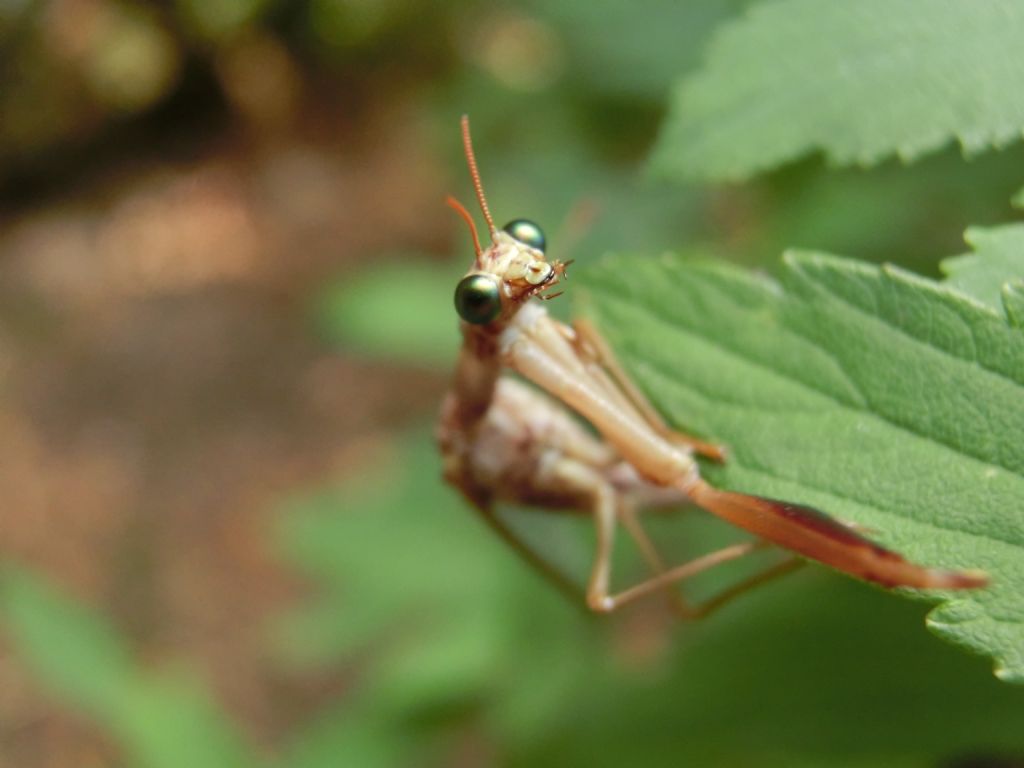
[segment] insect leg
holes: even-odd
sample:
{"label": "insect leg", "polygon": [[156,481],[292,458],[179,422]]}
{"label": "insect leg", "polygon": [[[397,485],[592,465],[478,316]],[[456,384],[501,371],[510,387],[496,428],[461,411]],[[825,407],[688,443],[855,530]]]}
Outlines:
{"label": "insect leg", "polygon": [[491,528],[523,558],[545,578],[574,603],[578,601],[579,587],[554,566],[544,558],[499,517],[492,508],[478,508],[480,515]]}
{"label": "insect leg", "polygon": [[546,580],[577,606],[580,588],[532,547],[498,516],[490,502],[460,487],[460,489],[485,523],[524,560],[531,566]]}
{"label": "insect leg", "polygon": [[560,459],[551,469],[550,480],[589,496],[591,500],[596,534],[596,547],[595,558],[587,585],[586,598],[588,606],[595,611],[608,612],[615,606],[609,603],[609,593],[611,577],[611,559],[613,550],[616,521],[617,492],[600,474],[590,467],[570,459]]}
{"label": "insect leg", "polygon": [[[711,614],[737,597],[795,570],[805,563],[800,557],[791,556],[727,588],[707,601],[695,605],[686,600],[677,590],[667,590],[672,608],[681,618],[702,618]],[[618,515],[639,549],[656,575],[651,585],[634,597],[639,597],[659,587],[667,588],[675,582],[667,575],[668,570],[648,537],[632,507],[623,503],[618,510]]]}
{"label": "insect leg", "polygon": [[[666,567],[662,558],[640,522],[631,504],[620,499],[618,506],[618,513],[619,519],[632,539],[653,573],[658,576],[666,572]],[[693,609],[676,589],[665,589],[670,606],[675,613],[684,617],[692,615]]]}
{"label": "insect leg", "polygon": [[633,406],[653,429],[671,442],[688,446],[701,455],[719,462],[726,460],[725,451],[721,446],[703,441],[697,438],[669,427],[645,396],[626,373],[617,359],[613,351],[594,325],[586,319],[576,319],[573,324],[576,345],[581,354],[592,360],[607,373]]}
{"label": "insect leg", "polygon": [[987,585],[987,575],[977,570],[956,571],[930,568],[916,564],[858,534],[850,528],[809,507],[717,489],[702,480],[690,452],[674,446],[637,415],[636,408],[623,408],[617,396],[608,389],[607,377],[586,368],[580,373],[583,363],[555,323],[542,314],[526,318],[502,339],[502,356],[505,363],[583,415],[636,471],[651,484],[676,488],[701,507],[732,524],[781,547],[844,572],[887,587],[903,586],[920,588],[965,589]]}
{"label": "insect leg", "polygon": [[761,571],[729,587],[703,603],[693,608],[686,618],[698,619],[705,618],[736,598],[764,584],[790,573],[804,565],[806,561],[794,556],[790,556],[784,560]]}
{"label": "insect leg", "polygon": [[625,404],[623,394],[607,382],[607,377],[595,376],[587,369],[577,353],[559,331],[559,327],[544,314],[536,314],[523,318],[530,305],[520,311],[517,325],[505,331],[501,343],[501,355],[504,363],[585,418],[624,460],[631,464],[644,478],[660,485],[678,487],[682,481],[697,478],[697,466],[689,451],[673,446],[651,429],[635,409]]}
{"label": "insect leg", "polygon": [[[596,550],[586,595],[587,604],[593,611],[610,612],[629,602],[658,590],[662,590],[722,563],[733,560],[767,546],[767,542],[756,540],[726,547],[667,570],[663,569],[660,558],[638,524],[634,530],[639,532],[638,545],[651,566],[658,571],[657,575],[618,593],[611,593],[611,560],[614,546],[615,528],[623,507],[617,491],[593,468],[569,459],[563,459],[551,468],[550,480],[588,495],[591,499],[596,532]],[[677,605],[685,617],[703,615],[704,609],[691,607],[680,599]],[[731,590],[726,599],[740,593],[743,589]],[[744,589],[752,585],[740,584]]]}
{"label": "insect leg", "polygon": [[[547,471],[545,481],[575,492],[590,499],[596,534],[595,556],[586,590],[586,602],[591,609],[598,612],[609,612],[618,606],[618,597],[610,595],[611,583],[611,564],[616,527],[623,504],[618,492],[600,473],[590,466],[568,458],[559,458]],[[651,567],[658,571],[663,570],[661,560],[642,531],[638,545]],[[671,585],[671,580],[660,581],[643,593]]]}
{"label": "insect leg", "polygon": [[[608,594],[605,564],[601,558],[606,555],[599,549],[598,560],[595,564],[595,574],[600,577],[593,580],[588,595],[588,605],[595,610],[609,612],[658,590],[662,590],[700,574],[718,565],[738,559],[769,545],[765,542],[756,540],[725,547],[664,571],[653,577],[615,594]],[[722,607],[733,599],[773,579],[791,572],[802,565],[802,561],[795,557],[791,557],[726,589],[721,593],[702,604],[694,606],[686,602],[677,593],[673,592],[680,600],[673,606],[683,618],[703,618]],[[600,512],[595,508],[595,517],[600,520]]]}

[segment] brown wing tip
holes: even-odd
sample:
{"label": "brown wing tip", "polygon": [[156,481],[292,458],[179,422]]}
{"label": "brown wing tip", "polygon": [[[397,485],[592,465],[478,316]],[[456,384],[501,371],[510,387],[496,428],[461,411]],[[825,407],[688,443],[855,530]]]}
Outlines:
{"label": "brown wing tip", "polygon": [[934,578],[935,582],[932,588],[941,589],[972,589],[986,587],[990,582],[990,578],[986,572],[976,569],[971,569],[959,571],[930,569],[930,573]]}
{"label": "brown wing tip", "polygon": [[811,507],[772,499],[719,490],[702,481],[689,485],[688,491],[698,504],[730,522],[778,545],[857,577],[888,587],[911,587],[921,589],[972,589],[986,586],[989,582],[988,575],[981,570],[969,569],[960,571],[930,568],[907,561],[903,556],[880,545],[844,524]]}
{"label": "brown wing tip", "polygon": [[840,522],[811,507],[768,499],[760,499],[774,512],[797,523],[802,526],[845,546],[862,549],[869,558],[875,560],[876,564],[855,575],[888,587],[909,586],[921,589],[974,589],[988,586],[989,580],[987,573],[978,569],[953,570],[923,567],[909,561],[899,553],[886,548],[866,537],[849,524]]}

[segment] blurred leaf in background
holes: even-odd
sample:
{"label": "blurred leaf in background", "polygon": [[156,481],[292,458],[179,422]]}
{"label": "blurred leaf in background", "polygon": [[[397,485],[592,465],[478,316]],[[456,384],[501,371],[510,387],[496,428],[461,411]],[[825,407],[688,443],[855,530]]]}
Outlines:
{"label": "blurred leaf in background", "polygon": [[138,113],[157,104],[176,85],[183,58],[172,35],[153,8],[111,3],[48,3],[32,2],[8,10],[7,24],[0,48],[0,114],[0,162],[18,165],[50,147],[81,140],[99,130],[108,110],[113,117]]}
{"label": "blurred leaf in background", "polygon": [[714,250],[741,262],[772,265],[786,248],[823,250],[875,261],[891,261],[925,274],[936,274],[935,254],[954,252],[962,248],[964,230],[981,223],[991,225],[1003,222],[1013,213],[1007,199],[1018,184],[1024,164],[1024,147],[1014,146],[1002,152],[982,154],[967,162],[953,148],[922,159],[908,168],[893,160],[869,169],[831,169],[818,159],[799,162],[738,188],[726,188],[713,212],[722,211]]}
{"label": "blurred leaf in background", "polygon": [[258,765],[256,757],[192,671],[183,669],[145,670],[132,656],[125,643],[105,619],[58,593],[54,588],[29,571],[7,565],[0,574],[0,630],[11,640],[21,659],[30,665],[38,679],[65,703],[78,709],[118,741],[130,763],[144,768],[179,768],[184,765],[200,768],[251,768]]}
{"label": "blurred leaf in background", "polygon": [[200,37],[216,40],[231,37],[258,19],[261,13],[274,6],[278,0],[176,0],[177,11],[188,27]]}
{"label": "blurred leaf in background", "polygon": [[1024,56],[1015,42],[1024,28],[1024,9],[1016,2],[965,4],[950,0],[908,0],[895,5],[884,0],[823,5],[812,0],[787,0],[757,4],[744,18],[722,26],[710,47],[707,65],[679,85],[652,163],[664,175],[737,180],[819,148],[836,163],[869,165],[895,152],[907,162],[956,139],[968,153],[1005,145],[1019,139],[1024,121],[1024,103],[1014,85],[1024,71]]}
{"label": "blurred leaf in background", "polygon": [[700,0],[684,3],[662,0],[646,3],[641,7],[608,0],[551,0],[530,4],[536,13],[553,24],[565,41],[567,56],[574,78],[592,93],[636,103],[645,101],[658,105],[663,103],[671,83],[682,73],[696,65],[710,33],[720,24],[750,4],[750,0]]}
{"label": "blurred leaf in background", "polygon": [[[358,660],[356,689],[295,740],[287,765],[329,766],[338,754],[370,755],[366,766],[421,765],[477,743],[493,745],[485,764],[522,765],[664,766],[694,764],[926,766],[964,754],[1024,754],[1024,737],[1016,726],[1024,712],[1024,690],[998,684],[982,663],[936,641],[921,630],[923,608],[814,568],[739,601],[707,621],[679,626],[671,634],[671,649],[649,655],[625,616],[602,622],[586,621],[498,543],[454,494],[437,488],[435,450],[423,436],[415,436],[380,470],[382,476],[292,503],[282,534],[290,557],[319,584],[320,595],[282,627],[306,664],[328,664],[332,658]],[[540,535],[552,555],[579,568],[587,553],[567,544],[552,550],[549,536]],[[658,648],[668,627],[657,623],[645,630]],[[536,534],[537,514],[525,514],[526,530]]]}
{"label": "blurred leaf in background", "polygon": [[[341,724],[350,718],[390,723],[379,735],[385,742],[412,743],[420,722],[456,725],[477,711],[488,728],[525,738],[546,727],[563,690],[588,673],[585,661],[594,642],[593,625],[530,572],[465,507],[458,496],[438,482],[440,464],[431,441],[418,435],[356,484],[292,501],[283,520],[282,539],[290,560],[316,581],[321,594],[282,626],[281,646],[296,664],[323,663],[341,658],[359,659],[356,689],[338,713]],[[320,724],[298,742],[297,754],[319,754],[291,765],[330,765],[330,755],[305,743],[327,739],[334,750],[347,751],[348,738],[361,743],[366,735],[361,728],[338,729]],[[580,559],[579,541],[562,530],[546,537],[549,552],[571,562]]]}
{"label": "blurred leaf in background", "polygon": [[461,263],[443,267],[422,260],[385,258],[374,260],[373,266],[326,286],[314,305],[314,322],[326,338],[362,353],[405,361],[449,371],[454,363],[459,345],[458,323],[453,316],[452,297],[455,285],[466,268]]}
{"label": "blurred leaf in background", "polygon": [[154,15],[139,9],[112,5],[103,7],[100,19],[93,22],[96,26],[85,43],[89,50],[84,54],[85,76],[97,99],[120,111],[135,112],[150,106],[165,95],[173,85],[180,66],[179,53],[171,36]]}

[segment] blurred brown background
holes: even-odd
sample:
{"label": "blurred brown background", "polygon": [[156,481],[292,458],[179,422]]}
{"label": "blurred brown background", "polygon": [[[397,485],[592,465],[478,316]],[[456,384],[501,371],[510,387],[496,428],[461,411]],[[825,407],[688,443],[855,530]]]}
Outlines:
{"label": "blurred brown background", "polygon": [[[146,3],[64,0],[50,3],[4,3],[0,43],[0,377],[0,550],[6,558],[42,568],[75,594],[108,613],[148,656],[186,655],[197,660],[223,702],[265,743],[294,716],[293,706],[315,694],[298,682],[277,679],[262,666],[261,621],[295,590],[295,580],[268,556],[260,532],[274,500],[291,488],[365,461],[381,431],[431,407],[444,387],[444,378],[330,351],[309,332],[307,298],[319,283],[395,243],[443,248],[452,229],[438,204],[445,176],[427,145],[428,119],[407,89],[415,35],[398,29],[387,46],[365,30],[379,57],[345,53],[349,45],[306,19],[253,21],[262,3]],[[0,658],[0,766],[118,765],[110,745],[90,726],[44,697],[22,665],[5,653]],[[343,3],[321,3],[277,13],[344,16],[350,9]],[[444,51],[429,49],[418,54],[434,62]],[[317,59],[302,47],[326,49]]]}

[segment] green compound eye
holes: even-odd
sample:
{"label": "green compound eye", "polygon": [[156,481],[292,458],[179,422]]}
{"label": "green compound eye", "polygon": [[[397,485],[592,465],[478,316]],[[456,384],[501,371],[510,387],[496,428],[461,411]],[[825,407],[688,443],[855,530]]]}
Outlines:
{"label": "green compound eye", "polygon": [[457,312],[464,321],[473,324],[485,325],[495,319],[501,312],[500,286],[495,278],[482,274],[473,274],[465,277],[459,282],[455,290],[454,301]]}
{"label": "green compound eye", "polygon": [[535,223],[526,219],[515,219],[504,226],[503,230],[517,240],[543,253],[546,251],[546,239],[544,234],[540,227]]}

